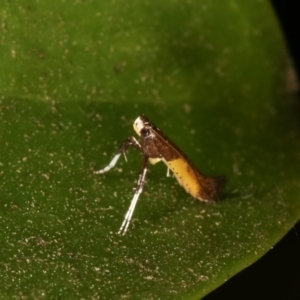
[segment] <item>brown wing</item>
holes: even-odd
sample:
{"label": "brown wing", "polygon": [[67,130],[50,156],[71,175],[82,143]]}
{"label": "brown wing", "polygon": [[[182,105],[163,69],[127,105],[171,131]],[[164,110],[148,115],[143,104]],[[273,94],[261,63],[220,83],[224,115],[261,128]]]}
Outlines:
{"label": "brown wing", "polygon": [[152,158],[160,158],[171,169],[179,183],[185,190],[195,198],[207,202],[211,202],[217,199],[223,188],[225,181],[225,177],[208,177],[202,174],[185,154],[158,128],[147,120],[145,123],[152,133],[148,138],[141,138],[141,143],[145,152],[145,154]]}

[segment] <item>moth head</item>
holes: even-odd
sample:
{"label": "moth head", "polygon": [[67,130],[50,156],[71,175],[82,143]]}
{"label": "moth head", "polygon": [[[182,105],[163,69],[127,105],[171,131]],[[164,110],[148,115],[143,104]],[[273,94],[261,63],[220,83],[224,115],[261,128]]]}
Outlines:
{"label": "moth head", "polygon": [[151,126],[149,121],[145,116],[141,115],[134,121],[133,127],[135,131],[138,135],[142,137],[146,137],[150,135],[151,131]]}

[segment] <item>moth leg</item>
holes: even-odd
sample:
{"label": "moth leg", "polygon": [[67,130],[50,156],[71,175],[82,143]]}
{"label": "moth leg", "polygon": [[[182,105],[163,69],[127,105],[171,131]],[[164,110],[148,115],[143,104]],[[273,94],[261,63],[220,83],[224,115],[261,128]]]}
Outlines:
{"label": "moth leg", "polygon": [[166,176],[169,177],[174,177],[174,174],[172,170],[171,172],[171,170],[168,166],[167,168],[167,172]]}
{"label": "moth leg", "polygon": [[126,213],[124,220],[118,232],[118,234],[125,235],[126,232],[130,223],[133,213],[139,197],[142,192],[144,184],[145,184],[145,179],[148,166],[148,157],[144,155],[143,164],[142,162],[141,170],[137,184],[135,193],[128,210]]}
{"label": "moth leg", "polygon": [[127,159],[125,153],[130,145],[142,151],[141,145],[139,143],[135,138],[131,136],[125,140],[119,149],[117,153],[113,158],[109,164],[104,168],[97,171],[94,171],[95,174],[101,174],[106,172],[113,168],[116,164],[122,154],[125,156],[125,160],[127,161]]}
{"label": "moth leg", "polygon": [[125,152],[123,153],[125,161],[127,162],[127,160],[128,162],[127,157]]}
{"label": "moth leg", "polygon": [[171,168],[167,167],[167,175],[165,176],[170,177],[170,169]]}

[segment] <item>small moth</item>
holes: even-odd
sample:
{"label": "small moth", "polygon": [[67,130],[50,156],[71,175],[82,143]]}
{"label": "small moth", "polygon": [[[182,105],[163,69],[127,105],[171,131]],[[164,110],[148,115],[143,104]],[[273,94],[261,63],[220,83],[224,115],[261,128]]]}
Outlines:
{"label": "small moth", "polygon": [[125,154],[129,146],[133,146],[143,153],[143,159],[139,176],[136,187],[135,193],[118,233],[124,235],[128,228],[136,205],[139,197],[142,192],[145,181],[148,163],[155,164],[161,161],[165,163],[168,169],[167,177],[170,169],[179,183],[185,190],[195,198],[204,202],[214,202],[218,197],[224,185],[225,179],[222,177],[209,177],[205,176],[200,172],[183,152],[174,144],[145,116],[141,115],[134,122],[133,127],[140,139],[138,142],[134,136],[129,137],[125,140],[112,160],[106,167],[93,173],[100,174],[105,173],[115,166],[122,153],[127,161]]}

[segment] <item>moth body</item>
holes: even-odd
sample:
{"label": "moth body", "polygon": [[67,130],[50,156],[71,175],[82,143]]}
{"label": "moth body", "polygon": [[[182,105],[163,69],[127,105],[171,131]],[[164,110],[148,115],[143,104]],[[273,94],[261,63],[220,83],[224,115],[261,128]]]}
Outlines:
{"label": "moth body", "polygon": [[139,135],[140,139],[138,142],[133,136],[126,139],[108,166],[94,173],[100,174],[109,171],[117,162],[121,154],[125,154],[128,147],[132,146],[142,151],[144,156],[138,181],[135,193],[118,234],[125,234],[127,230],[135,208],[136,204],[144,186],[148,163],[155,164],[161,161],[167,166],[168,170],[172,171],[179,184],[192,196],[197,199],[204,202],[214,202],[218,197],[223,187],[225,181],[223,177],[208,177],[203,175],[180,149],[163,134],[161,130],[151,123],[147,117],[141,114],[135,121],[133,125],[134,130]]}

